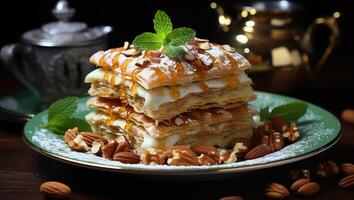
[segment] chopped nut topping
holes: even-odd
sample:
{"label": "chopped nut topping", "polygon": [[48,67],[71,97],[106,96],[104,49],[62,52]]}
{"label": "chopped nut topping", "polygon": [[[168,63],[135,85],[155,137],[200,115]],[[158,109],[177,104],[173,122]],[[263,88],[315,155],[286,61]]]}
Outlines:
{"label": "chopped nut topping", "polygon": [[139,51],[135,49],[129,49],[124,51],[121,53],[127,56],[135,56],[141,53],[139,52],[141,51]]}
{"label": "chopped nut topping", "polygon": [[148,58],[142,58],[140,59],[136,62],[137,67],[138,66],[141,67],[145,67],[149,65],[150,61]]}
{"label": "chopped nut topping", "polygon": [[223,46],[224,50],[225,50],[229,52],[235,52],[235,49],[229,45],[228,44],[224,44]]}
{"label": "chopped nut topping", "polygon": [[128,49],[129,45],[129,42],[125,41],[124,44],[123,49],[124,47],[124,50]]}
{"label": "chopped nut topping", "polygon": [[206,39],[203,39],[195,37],[194,40],[198,42],[207,42],[210,40]]}
{"label": "chopped nut topping", "polygon": [[200,49],[207,50],[211,49],[211,46],[209,42],[202,42],[204,43],[200,43],[199,46]]}

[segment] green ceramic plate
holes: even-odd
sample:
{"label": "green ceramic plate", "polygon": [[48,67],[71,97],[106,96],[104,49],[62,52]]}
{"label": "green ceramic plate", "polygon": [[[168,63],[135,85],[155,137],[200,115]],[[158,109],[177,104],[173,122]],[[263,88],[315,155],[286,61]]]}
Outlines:
{"label": "green ceramic plate", "polygon": [[[119,162],[107,160],[88,153],[81,153],[70,150],[63,140],[63,136],[54,134],[40,125],[45,123],[47,118],[47,111],[44,111],[35,116],[31,121],[26,124],[24,131],[24,138],[27,144],[36,151],[49,157],[75,165],[97,169],[128,173],[143,174],[147,175],[182,176],[219,175],[241,174],[243,172],[272,167],[281,165],[301,160],[315,155],[331,147],[338,139],[340,135],[340,123],[332,114],[317,106],[309,103],[308,113],[299,120],[298,126],[301,134],[301,139],[297,142],[291,145],[287,146],[281,150],[257,159],[228,164],[209,166],[193,166],[189,167],[181,166],[150,166],[138,164],[123,164]],[[273,107],[288,102],[301,100],[269,93],[257,92],[258,99],[251,104],[258,109],[267,106]],[[86,98],[82,98],[76,115],[83,117],[89,110],[85,105]]]}

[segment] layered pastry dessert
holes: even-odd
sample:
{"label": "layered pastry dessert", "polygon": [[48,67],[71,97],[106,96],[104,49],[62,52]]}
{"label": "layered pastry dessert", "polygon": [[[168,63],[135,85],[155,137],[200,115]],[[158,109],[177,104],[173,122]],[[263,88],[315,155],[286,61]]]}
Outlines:
{"label": "layered pastry dessert", "polygon": [[184,52],[183,57],[179,58],[170,57],[158,50],[140,50],[132,45],[125,43],[124,47],[97,52],[90,58],[90,62],[99,67],[85,77],[85,82],[92,84],[89,93],[92,97],[88,100],[87,105],[93,108],[92,112],[86,116],[87,122],[91,125],[93,132],[103,134],[106,138],[113,139],[123,135],[128,140],[130,145],[139,151],[146,149],[166,149],[170,147],[180,145],[187,146],[208,145],[218,147],[227,147],[238,137],[252,138],[253,120],[254,111],[249,107],[248,103],[256,98],[251,86],[252,82],[245,71],[251,67],[248,61],[228,45],[220,45],[204,39],[194,38],[182,46]]}

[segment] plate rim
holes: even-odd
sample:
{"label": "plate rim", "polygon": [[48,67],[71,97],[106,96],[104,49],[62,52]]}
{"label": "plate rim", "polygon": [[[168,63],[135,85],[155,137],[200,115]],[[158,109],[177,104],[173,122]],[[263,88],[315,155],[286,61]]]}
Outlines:
{"label": "plate rim", "polygon": [[[174,175],[196,175],[216,173],[236,173],[245,172],[269,168],[283,165],[292,163],[303,160],[321,153],[327,150],[333,146],[338,142],[342,135],[342,128],[338,119],[332,113],[321,107],[306,101],[297,98],[271,93],[265,92],[255,91],[256,94],[260,94],[267,95],[277,96],[281,98],[305,102],[312,106],[314,108],[319,110],[324,111],[333,119],[336,126],[337,127],[333,127],[339,131],[335,137],[325,145],[299,156],[294,157],[270,162],[246,166],[233,167],[231,166],[226,166],[223,168],[207,168],[203,169],[185,168],[178,169],[178,168],[162,170],[157,168],[140,168],[108,165],[83,161],[59,155],[42,149],[34,144],[26,137],[25,132],[27,125],[27,123],[24,127],[22,137],[25,143],[32,149],[40,154],[58,161],[77,166],[82,167],[104,171],[108,171],[120,173],[141,174],[148,173],[158,175],[170,175],[170,173],[174,173]],[[37,114],[45,112],[43,111]]]}

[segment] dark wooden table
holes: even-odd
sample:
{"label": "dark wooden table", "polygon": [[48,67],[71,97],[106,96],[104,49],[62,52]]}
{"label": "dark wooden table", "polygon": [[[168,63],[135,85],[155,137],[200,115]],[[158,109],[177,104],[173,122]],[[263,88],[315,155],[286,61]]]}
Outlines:
{"label": "dark wooden table", "polygon": [[[330,159],[338,163],[345,162],[354,162],[354,125],[342,123],[342,131],[343,135],[338,144],[328,151],[309,159],[292,164],[259,171],[238,177],[221,180],[213,180],[197,182],[187,182],[172,180],[160,180],[155,177],[142,177],[94,170],[77,167],[50,159],[38,154],[25,145],[22,138],[23,125],[0,121],[0,199],[8,200],[15,199],[45,199],[39,191],[40,184],[46,181],[53,180],[65,183],[71,187],[73,192],[71,199],[168,199],[218,199],[223,196],[234,195],[239,195],[247,199],[264,199],[263,189],[266,184],[272,180],[289,186],[291,183],[287,177],[290,169],[313,169],[317,162]],[[301,93],[293,93],[298,97],[306,99],[325,107],[338,116],[344,104],[349,102],[353,105],[353,99],[349,99],[342,95],[343,98],[329,98],[338,92],[327,93],[317,92],[311,89]],[[341,199],[346,200],[354,199],[354,190],[346,190],[336,186],[342,175],[329,179],[317,178],[312,170],[312,178],[321,185],[321,192],[314,197],[305,199]],[[8,86],[1,89],[0,94],[9,91],[11,81],[3,79],[0,82],[5,82]],[[289,199],[303,199],[292,193]]]}

